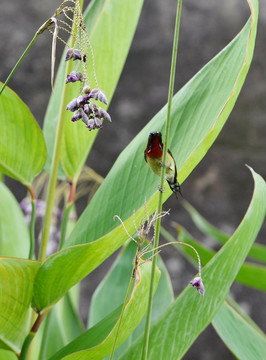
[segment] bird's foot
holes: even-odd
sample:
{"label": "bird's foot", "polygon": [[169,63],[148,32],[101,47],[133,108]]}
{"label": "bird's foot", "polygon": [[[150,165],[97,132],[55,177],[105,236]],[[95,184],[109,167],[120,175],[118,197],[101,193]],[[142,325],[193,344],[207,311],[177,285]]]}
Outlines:
{"label": "bird's foot", "polygon": [[159,184],[158,186],[158,190],[162,193],[163,193],[167,190],[166,189],[165,187],[162,188]]}

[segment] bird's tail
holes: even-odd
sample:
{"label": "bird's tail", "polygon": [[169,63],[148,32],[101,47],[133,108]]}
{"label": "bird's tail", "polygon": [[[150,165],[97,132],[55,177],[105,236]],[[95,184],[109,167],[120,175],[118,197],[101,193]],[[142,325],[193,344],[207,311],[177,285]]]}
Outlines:
{"label": "bird's tail", "polygon": [[168,183],[171,189],[178,199],[178,193],[183,197],[181,190],[181,188],[177,180],[176,181],[172,183],[168,181]]}

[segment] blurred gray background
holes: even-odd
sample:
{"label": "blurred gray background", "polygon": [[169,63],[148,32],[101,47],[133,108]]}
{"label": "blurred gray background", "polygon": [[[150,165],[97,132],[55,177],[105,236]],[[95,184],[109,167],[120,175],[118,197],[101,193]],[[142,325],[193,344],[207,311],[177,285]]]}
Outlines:
{"label": "blurred gray background", "polygon": [[[266,41],[266,1],[261,1],[257,41],[252,65],[235,107],[227,123],[212,148],[182,186],[184,197],[210,221],[225,231],[232,233],[241,220],[248,206],[252,193],[253,184],[251,176],[244,164],[248,164],[265,178],[266,169],[265,164],[266,136],[265,123],[266,103],[265,99],[266,85],[265,45]],[[145,0],[143,10],[130,52],[116,92],[109,110],[113,120],[112,124],[106,123],[104,131],[100,131],[93,149],[89,157],[87,164],[103,176],[107,174],[119,154],[142,128],[158,111],[166,103],[167,97],[176,4],[176,0]],[[222,1],[196,0],[187,0],[183,2],[175,91],[179,89],[235,36],[245,23],[249,15],[249,9],[245,0],[226,0]],[[50,17],[61,1],[55,0],[2,0],[0,15],[1,50],[0,55],[0,80],[4,81],[13,66],[41,24]],[[41,36],[27,55],[9,85],[28,105],[39,123],[42,124],[50,93],[50,60],[51,38],[48,33]],[[224,346],[210,325],[200,336],[183,359],[233,359],[234,357]],[[265,295],[234,283],[231,294],[263,329],[266,330]],[[195,273],[191,265],[178,254],[166,249],[163,254],[172,279],[176,295],[186,286]],[[113,258],[106,262],[89,276],[83,290],[84,300],[81,307],[82,317],[86,317],[90,296],[110,265]],[[203,240],[207,241],[194,227],[180,203],[172,196],[165,205],[165,209],[171,208],[171,219],[182,224],[194,235]],[[19,201],[25,196],[25,190],[15,181],[7,180]],[[265,225],[256,241],[266,244],[265,238],[266,230]],[[162,222],[175,236],[175,232],[170,223]]]}

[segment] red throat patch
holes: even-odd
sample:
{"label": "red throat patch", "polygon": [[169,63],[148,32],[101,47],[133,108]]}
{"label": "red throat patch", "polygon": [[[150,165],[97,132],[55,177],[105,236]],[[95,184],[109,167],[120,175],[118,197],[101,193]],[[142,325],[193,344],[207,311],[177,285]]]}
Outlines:
{"label": "red throat patch", "polygon": [[146,155],[150,158],[161,158],[163,153],[163,145],[158,134],[154,134],[154,135],[151,140],[151,144],[150,142],[145,150]]}

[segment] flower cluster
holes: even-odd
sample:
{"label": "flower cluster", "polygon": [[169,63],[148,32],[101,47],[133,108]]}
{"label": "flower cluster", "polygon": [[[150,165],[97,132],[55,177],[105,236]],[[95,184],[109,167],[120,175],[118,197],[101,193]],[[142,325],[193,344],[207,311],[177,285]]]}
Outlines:
{"label": "flower cluster", "polygon": [[[98,106],[94,101],[97,100],[107,105],[108,103],[106,95],[102,90],[98,89],[92,89],[87,85],[85,85],[80,95],[69,102],[65,110],[69,110],[74,113],[71,119],[74,123],[75,122],[81,119],[89,130],[97,129],[102,128],[102,121],[103,119],[107,120],[111,122],[111,118],[109,114],[103,109]],[[78,60],[82,61],[83,63],[86,62],[86,53],[82,56],[79,49],[68,49],[65,60],[67,61],[72,59],[73,61]],[[66,77],[66,83],[72,83],[78,81],[83,82],[83,74],[79,71],[73,71]]]}

